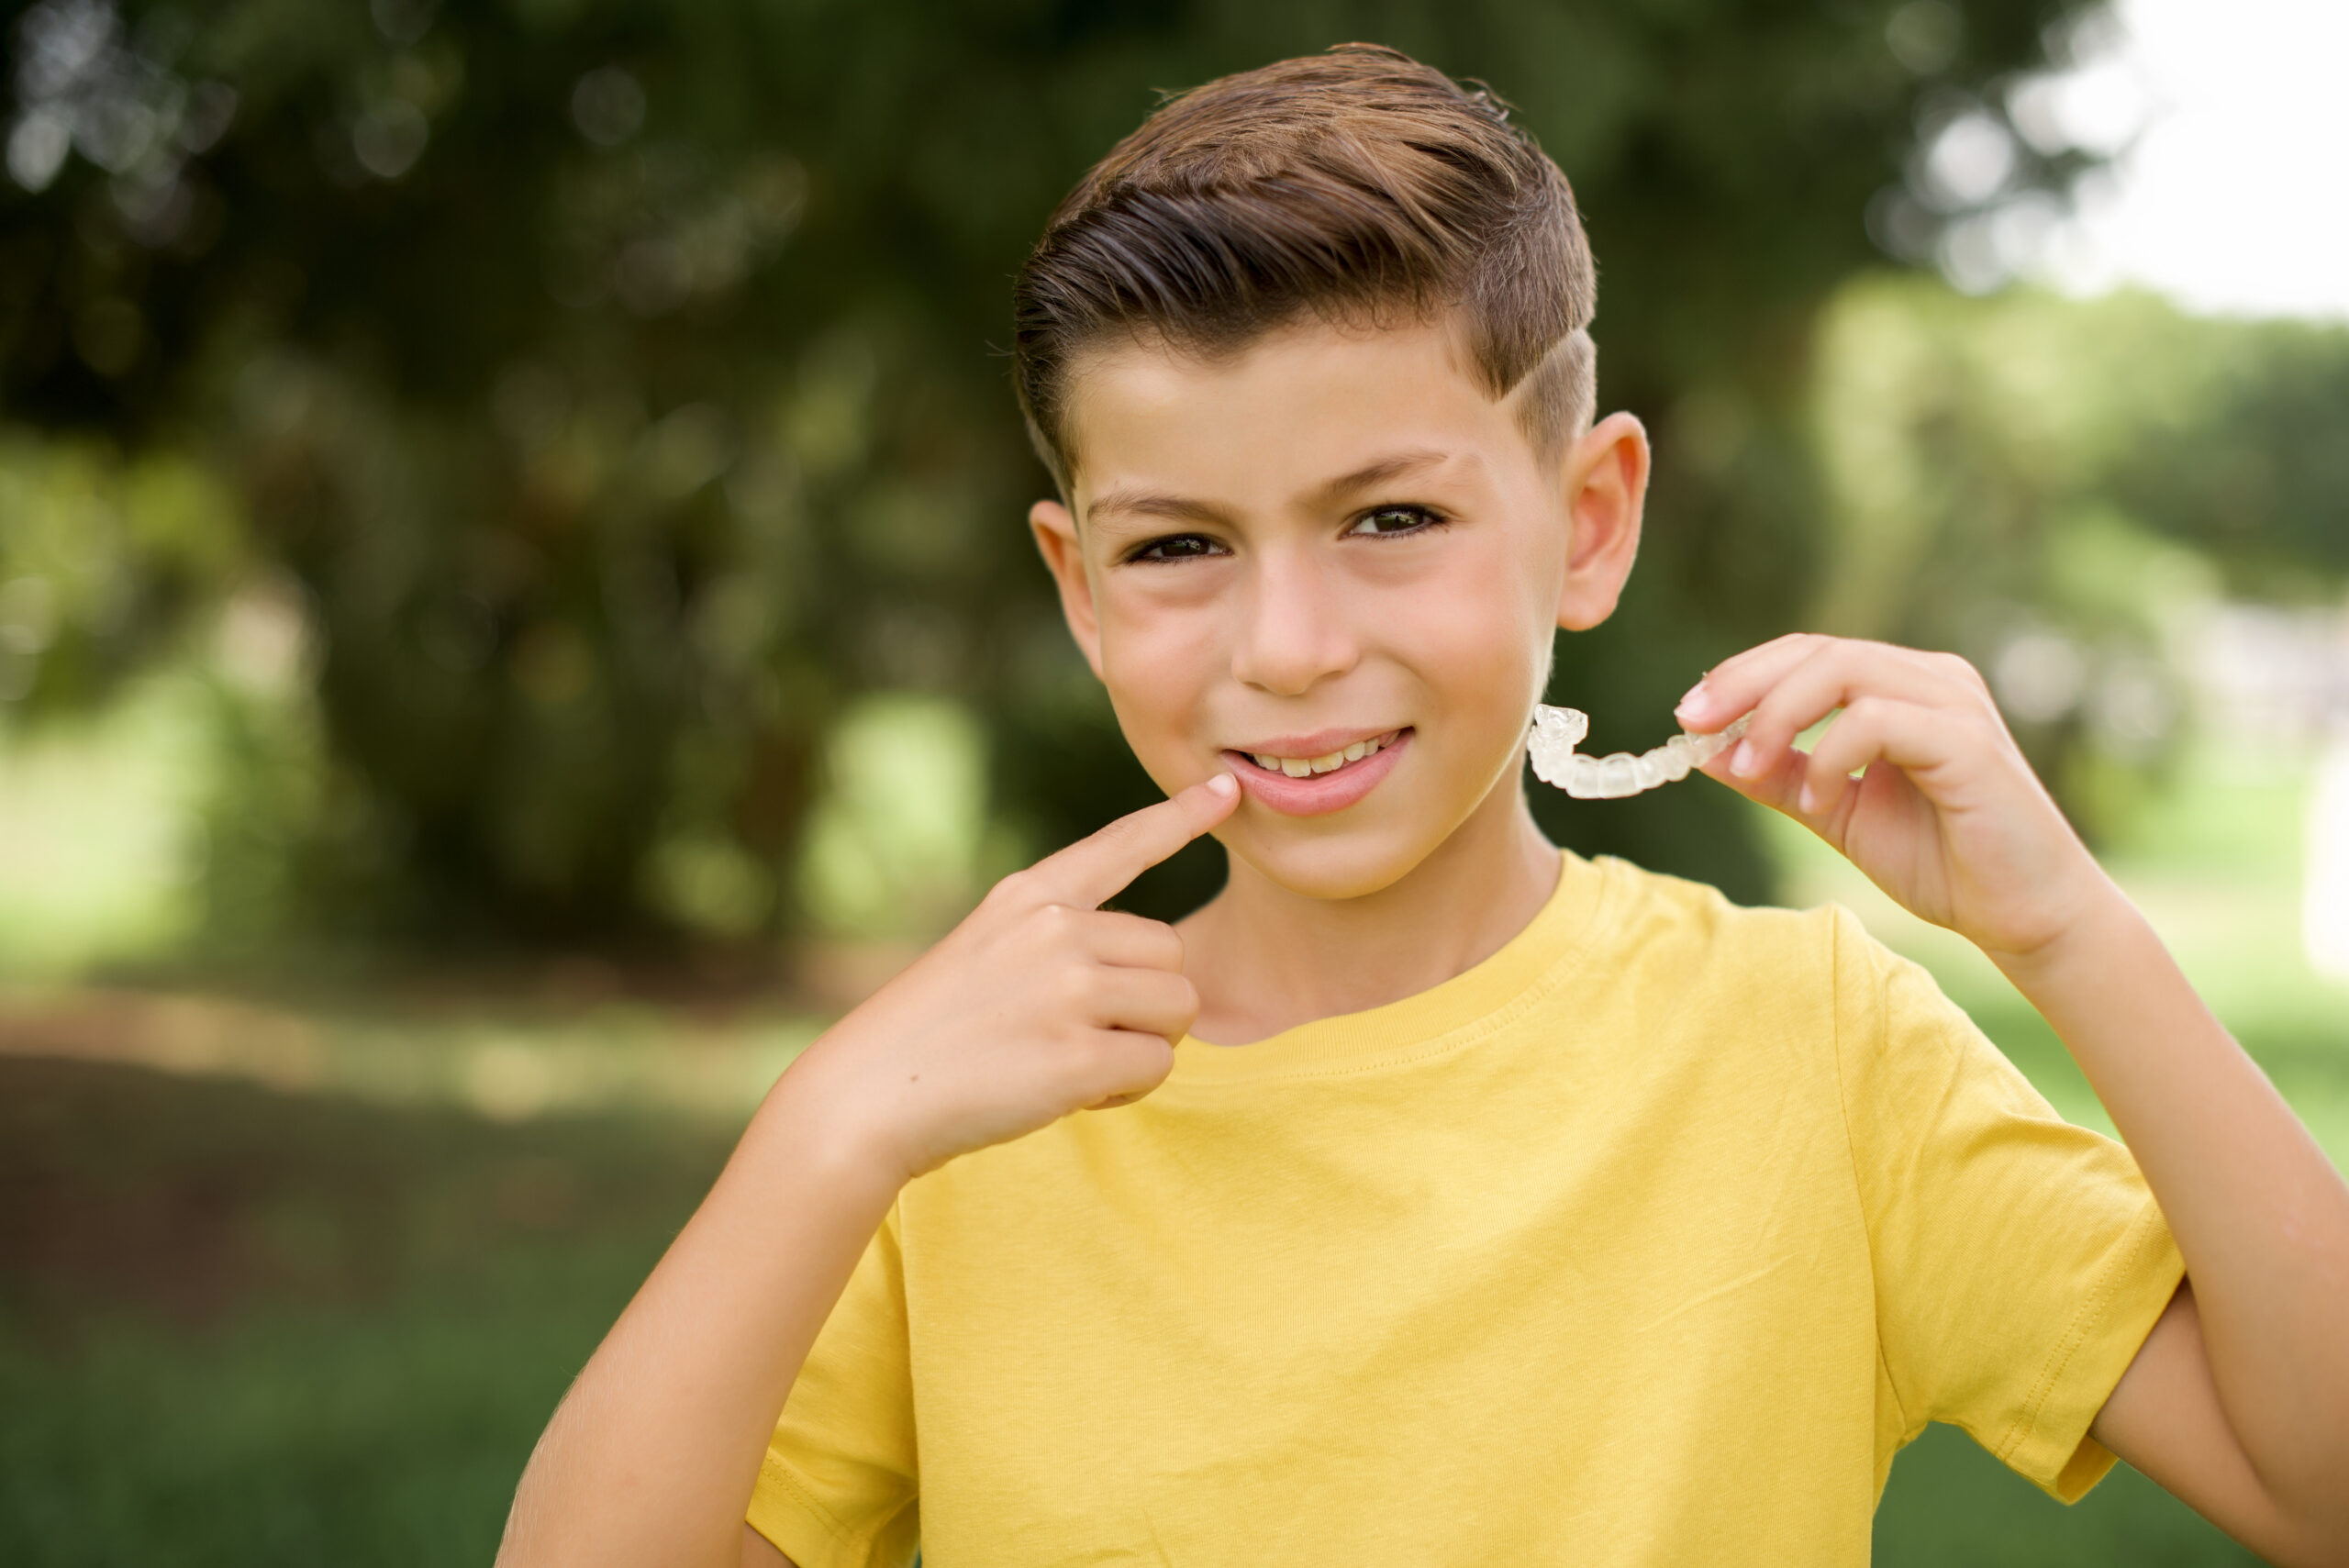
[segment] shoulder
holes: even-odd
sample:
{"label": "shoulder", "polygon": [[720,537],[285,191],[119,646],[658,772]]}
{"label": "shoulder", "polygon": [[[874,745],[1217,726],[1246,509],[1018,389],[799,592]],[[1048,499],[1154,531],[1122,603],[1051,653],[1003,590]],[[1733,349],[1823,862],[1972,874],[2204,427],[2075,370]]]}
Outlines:
{"label": "shoulder", "polygon": [[1713,965],[1750,966],[1787,980],[1803,976],[1828,981],[1840,951],[1870,940],[1851,912],[1832,903],[1807,909],[1735,904],[1711,884],[1649,870],[1609,855],[1592,862],[1605,878],[1607,890],[1602,905],[1607,929],[1592,934],[1599,945],[1620,946],[1627,957],[1671,958]]}
{"label": "shoulder", "polygon": [[[1586,952],[1577,966],[1582,983],[1629,1005],[1633,1026],[1653,1038],[1669,1023],[1682,1026],[1704,1051],[1785,1064],[1798,1060],[1830,1073],[1840,1032],[1852,1026],[1855,955],[1874,946],[1854,915],[1835,904],[1803,909],[1735,904],[1710,884],[1651,871],[1611,857],[1594,860],[1606,883],[1586,932]],[[1861,991],[1878,984],[1871,975],[1859,975]]]}

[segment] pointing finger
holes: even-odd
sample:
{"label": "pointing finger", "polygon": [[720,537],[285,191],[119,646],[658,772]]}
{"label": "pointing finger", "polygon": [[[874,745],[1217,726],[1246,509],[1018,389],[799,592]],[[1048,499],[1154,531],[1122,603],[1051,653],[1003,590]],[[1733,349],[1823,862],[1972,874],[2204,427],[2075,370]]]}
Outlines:
{"label": "pointing finger", "polygon": [[1054,900],[1094,909],[1126,886],[1143,870],[1165,859],[1229,816],[1240,797],[1240,783],[1228,773],[1219,772],[1164,800],[1117,819],[1092,835],[1036,863],[1027,879]]}

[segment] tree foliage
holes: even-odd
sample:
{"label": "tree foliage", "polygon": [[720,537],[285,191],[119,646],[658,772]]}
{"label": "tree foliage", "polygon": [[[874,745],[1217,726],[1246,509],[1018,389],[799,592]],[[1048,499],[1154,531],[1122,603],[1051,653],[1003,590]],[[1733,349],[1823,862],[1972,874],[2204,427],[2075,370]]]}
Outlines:
{"label": "tree foliage", "polygon": [[2150,294],[2126,293],[2087,303],[2025,289],[1976,300],[1919,277],[1879,277],[1846,287],[1820,325],[1812,416],[1831,527],[1812,619],[1823,628],[1961,651],[1992,673],[2011,723],[2076,820],[2094,835],[2161,766],[2183,734],[2188,672],[2179,667],[2179,633],[2218,595],[2306,602],[2337,595],[2349,572],[2349,453],[2336,434],[2349,419],[2349,328],[2191,317]]}
{"label": "tree foliage", "polygon": [[[1823,544],[1801,404],[1813,319],[1839,283],[1876,258],[1862,217],[1954,112],[1999,113],[1998,83],[2036,62],[2069,1],[1388,0],[1385,3],[1044,0],[522,0],[441,10],[433,2],[44,0],[10,16],[9,183],[0,183],[0,417],[83,445],[116,477],[165,461],[229,497],[178,534],[100,506],[108,539],[61,576],[21,699],[33,708],[96,702],[176,618],[295,606],[335,773],[319,822],[298,832],[315,917],[394,920],[404,933],[607,940],[677,923],[661,865],[731,865],[737,929],[789,925],[793,863],[834,720],[859,694],[910,689],[964,703],[989,737],[996,797],[1041,850],[1149,795],[1057,619],[1019,519],[1046,482],[1021,442],[1002,358],[1008,278],[1061,192],[1166,90],[1348,38],[1375,37],[1499,89],[1574,180],[1601,265],[1601,391],[1650,422],[1660,457],[1645,558],[1613,623],[1562,643],[1554,697],[1592,710],[1603,745],[1658,740],[1673,699],[1712,660],[1792,624]],[[1557,837],[1761,895],[1761,865],[1721,792],[1686,788],[1603,808],[1542,801]],[[1204,852],[1163,872],[1133,902],[1159,910],[1195,899],[1216,873]]]}

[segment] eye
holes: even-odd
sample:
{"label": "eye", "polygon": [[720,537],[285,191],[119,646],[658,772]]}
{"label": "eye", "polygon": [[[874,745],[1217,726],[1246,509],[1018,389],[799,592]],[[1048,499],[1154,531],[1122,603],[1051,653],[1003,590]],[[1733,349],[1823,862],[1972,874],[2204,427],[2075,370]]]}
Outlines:
{"label": "eye", "polygon": [[1163,562],[1207,556],[1217,552],[1219,547],[1212,539],[1195,534],[1163,537],[1146,541],[1129,552],[1125,559],[1129,562]]}
{"label": "eye", "polygon": [[1428,507],[1413,505],[1397,505],[1378,507],[1361,515],[1348,530],[1350,536],[1389,538],[1429,530],[1443,525],[1449,520]]}

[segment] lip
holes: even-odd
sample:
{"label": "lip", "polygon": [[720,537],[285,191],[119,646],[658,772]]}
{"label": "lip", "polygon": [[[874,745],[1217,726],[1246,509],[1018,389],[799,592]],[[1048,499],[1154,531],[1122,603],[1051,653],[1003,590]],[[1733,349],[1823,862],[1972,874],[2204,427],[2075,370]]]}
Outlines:
{"label": "lip", "polygon": [[[1262,769],[1243,751],[1230,749],[1222,753],[1229,768],[1249,795],[1282,815],[1299,817],[1318,816],[1341,810],[1360,801],[1393,770],[1397,755],[1410,744],[1415,731],[1405,726],[1395,740],[1372,755],[1331,772],[1297,778]],[[1279,755],[1324,755],[1353,741],[1386,732],[1322,731],[1309,736],[1286,738],[1254,749]],[[1320,744],[1319,751],[1304,751],[1303,744]],[[1328,742],[1331,736],[1341,737],[1333,745]],[[1285,749],[1275,752],[1275,743]]]}

